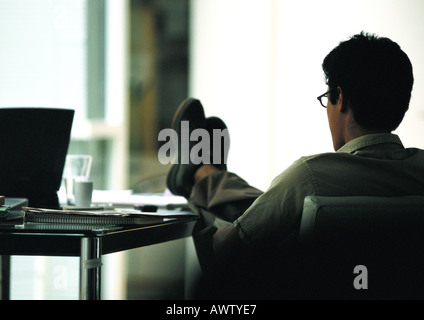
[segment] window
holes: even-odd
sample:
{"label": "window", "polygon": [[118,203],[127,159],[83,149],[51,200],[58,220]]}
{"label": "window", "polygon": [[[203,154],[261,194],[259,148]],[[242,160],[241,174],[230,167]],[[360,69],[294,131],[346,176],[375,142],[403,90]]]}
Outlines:
{"label": "window", "polygon": [[[109,77],[114,69],[125,70],[120,64],[125,65],[125,61],[117,59],[106,61],[107,57],[115,53],[108,51],[117,37],[116,32],[107,48],[106,34],[117,19],[107,20],[107,0],[62,0],[58,1],[46,0],[1,0],[0,5],[0,96],[0,106],[5,107],[23,106],[54,107],[76,109],[69,153],[87,153],[93,155],[93,164],[91,177],[97,189],[116,188],[126,188],[125,149],[126,143],[125,119],[126,105],[125,98],[117,97],[122,101],[116,101],[116,97],[106,94],[106,89],[114,85],[113,81],[120,81],[122,76],[117,78]],[[109,110],[111,102],[107,99],[115,99],[113,110]],[[126,84],[116,84],[117,91]],[[115,170],[110,170],[113,162]]]}
{"label": "window", "polygon": [[[91,177],[97,189],[116,189],[127,188],[126,182],[127,176],[126,83],[126,31],[127,1],[94,0],[0,0],[0,107],[50,107],[75,109],[75,115],[69,152],[91,154],[93,158]],[[68,279],[78,268],[78,258],[12,257],[12,298],[41,299],[55,298],[59,299],[78,298],[77,278]],[[51,280],[55,283],[51,288],[45,283],[47,275],[53,275]],[[32,276],[21,277],[23,268],[23,274]],[[27,280],[24,285],[20,279]]]}
{"label": "window", "polygon": [[[160,164],[157,158],[158,145],[157,134],[161,129],[169,127],[176,107],[187,96],[188,68],[188,0],[0,0],[0,107],[26,106],[71,108],[76,110],[69,150],[70,154],[82,153],[94,156],[91,174],[96,189],[132,189],[145,192],[164,191],[164,177],[168,168]],[[14,257],[12,259],[12,299],[76,299],[78,295],[78,258],[48,257]],[[114,282],[102,284],[104,298],[115,297],[140,297],[140,288],[134,284],[143,276],[131,266],[125,267],[125,254],[106,255],[103,260],[104,279],[112,278]],[[184,290],[184,261],[176,260],[179,272],[172,266],[176,289],[167,287],[163,294],[181,297]],[[160,281],[169,274],[169,270],[143,265],[143,272]],[[144,262],[137,254],[145,250],[153,250],[157,256],[157,248],[143,248],[133,251],[128,260],[135,259],[138,266]],[[172,247],[172,251],[180,250],[184,257],[185,242],[181,241]],[[125,280],[116,278],[129,276],[128,285],[134,293],[125,294]],[[153,293],[141,293],[145,298]],[[163,255],[169,256],[165,247]]]}

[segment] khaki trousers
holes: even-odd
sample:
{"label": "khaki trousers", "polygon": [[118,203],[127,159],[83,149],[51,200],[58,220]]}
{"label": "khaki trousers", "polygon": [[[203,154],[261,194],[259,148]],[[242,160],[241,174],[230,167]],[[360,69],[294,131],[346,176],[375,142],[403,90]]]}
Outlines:
{"label": "khaki trousers", "polygon": [[235,174],[227,171],[219,171],[205,177],[196,183],[193,188],[188,202],[192,209],[200,215],[200,220],[197,224],[194,233],[193,238],[199,262],[203,272],[208,273],[214,267],[213,236],[218,227],[226,224],[230,224],[243,214],[246,210],[263,192],[251,186],[244,180]]}

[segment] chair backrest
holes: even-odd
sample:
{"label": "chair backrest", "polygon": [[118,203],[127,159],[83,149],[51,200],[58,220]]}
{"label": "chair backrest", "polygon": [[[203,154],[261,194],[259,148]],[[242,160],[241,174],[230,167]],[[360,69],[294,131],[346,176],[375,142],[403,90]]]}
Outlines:
{"label": "chair backrest", "polygon": [[18,197],[28,198],[30,206],[55,207],[59,206],[57,192],[60,187],[64,165],[69,143],[74,114],[74,110],[49,108],[0,108],[0,194],[9,197]]}
{"label": "chair backrest", "polygon": [[300,228],[299,239],[305,250],[304,264],[307,265],[304,270],[304,286],[311,296],[326,298],[424,298],[424,196],[386,197],[332,197],[310,196],[305,198],[304,207]]}

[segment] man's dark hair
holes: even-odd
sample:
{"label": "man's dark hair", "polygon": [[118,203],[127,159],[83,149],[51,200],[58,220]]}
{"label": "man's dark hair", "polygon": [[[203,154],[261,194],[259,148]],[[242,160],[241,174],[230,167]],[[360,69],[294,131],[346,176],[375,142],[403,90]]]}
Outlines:
{"label": "man's dark hair", "polygon": [[343,93],[343,101],[352,109],[355,120],[358,124],[368,129],[376,129],[390,132],[396,129],[403,119],[405,113],[408,109],[414,80],[411,63],[407,55],[403,52],[398,44],[389,39],[362,32],[353,36],[347,41],[342,42],[325,57],[322,66],[328,87],[331,91],[330,96],[331,104],[336,104],[338,97],[337,87],[340,87]]}

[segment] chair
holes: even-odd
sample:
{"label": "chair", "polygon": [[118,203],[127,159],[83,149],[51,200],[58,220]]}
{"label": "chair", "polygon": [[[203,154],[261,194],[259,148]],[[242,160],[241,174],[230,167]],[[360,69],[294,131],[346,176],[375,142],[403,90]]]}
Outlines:
{"label": "chair", "polygon": [[307,196],[305,200],[299,235],[299,240],[304,252],[300,269],[302,282],[300,291],[304,297],[313,298],[362,299],[407,299],[424,297],[424,196],[382,197],[335,197]]}

